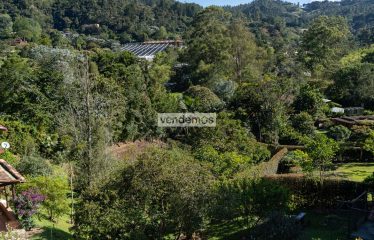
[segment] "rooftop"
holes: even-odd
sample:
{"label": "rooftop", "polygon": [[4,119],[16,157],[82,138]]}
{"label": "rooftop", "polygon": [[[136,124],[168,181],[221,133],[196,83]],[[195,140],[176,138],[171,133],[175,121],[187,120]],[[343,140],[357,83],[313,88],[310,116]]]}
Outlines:
{"label": "rooftop", "polygon": [[161,41],[151,41],[140,43],[131,43],[123,45],[122,50],[131,52],[135,55],[141,58],[147,59],[148,60],[152,60],[156,54],[165,50],[169,47],[180,47],[183,45],[183,41],[179,40],[163,40]]}
{"label": "rooftop", "polygon": [[12,166],[9,163],[2,159],[0,159],[0,187],[3,186],[25,182],[25,178]]}

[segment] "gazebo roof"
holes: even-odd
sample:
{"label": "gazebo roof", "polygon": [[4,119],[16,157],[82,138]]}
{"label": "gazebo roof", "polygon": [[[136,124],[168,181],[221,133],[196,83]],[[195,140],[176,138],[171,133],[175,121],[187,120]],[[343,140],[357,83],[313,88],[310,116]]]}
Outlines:
{"label": "gazebo roof", "polygon": [[4,186],[9,185],[16,184],[20,183],[25,182],[25,178],[12,166],[4,160],[2,159],[0,159],[0,186]]}

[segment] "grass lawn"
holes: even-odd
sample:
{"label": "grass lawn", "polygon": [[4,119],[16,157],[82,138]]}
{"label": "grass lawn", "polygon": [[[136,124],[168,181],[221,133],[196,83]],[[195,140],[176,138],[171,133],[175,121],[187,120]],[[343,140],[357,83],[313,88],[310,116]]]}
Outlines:
{"label": "grass lawn", "polygon": [[348,237],[350,232],[349,227],[349,218],[354,219],[360,216],[353,216],[345,214],[339,213],[340,214],[332,213],[329,214],[325,213],[319,213],[311,211],[307,213],[305,218],[306,226],[303,230],[300,236],[299,240],[344,240],[349,239]]}
{"label": "grass lawn", "polygon": [[[363,216],[359,213],[336,212],[330,213],[321,213],[313,211],[306,211],[306,215],[305,220],[306,224],[299,236],[298,240],[350,240],[349,236],[352,231],[349,227],[352,223]],[[233,240],[244,239],[249,235],[247,229],[246,231],[242,224],[235,221],[218,224],[212,224],[208,227],[206,235],[204,238],[211,240]]]}
{"label": "grass lawn", "polygon": [[354,181],[360,182],[364,180],[366,177],[371,175],[374,171],[374,163],[347,163],[343,164],[339,164],[336,170],[329,172],[328,175],[338,177],[340,177]]}
{"label": "grass lawn", "polygon": [[65,216],[61,217],[57,223],[56,222],[54,227],[51,222],[44,220],[39,221],[41,220],[36,219],[36,225],[44,230],[44,231],[40,233],[33,236],[32,240],[67,240],[72,239],[72,236],[68,229],[72,226],[69,222],[69,219],[70,221],[69,215],[63,215]]}
{"label": "grass lawn", "polygon": [[236,240],[248,235],[248,231],[243,225],[243,224],[238,221],[228,221],[230,222],[226,222],[217,224],[212,224],[208,227],[206,235],[207,239],[212,240]]}

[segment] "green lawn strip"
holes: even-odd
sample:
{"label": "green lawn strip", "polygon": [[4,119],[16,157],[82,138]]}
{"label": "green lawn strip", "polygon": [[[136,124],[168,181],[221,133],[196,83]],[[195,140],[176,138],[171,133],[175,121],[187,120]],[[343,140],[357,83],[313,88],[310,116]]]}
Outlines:
{"label": "green lawn strip", "polygon": [[36,218],[36,226],[42,228],[44,231],[32,237],[33,240],[65,240],[72,239],[72,235],[68,229],[72,226],[69,222],[70,218],[69,215],[65,215],[59,219],[54,225],[49,221],[45,220],[40,220]]}
{"label": "green lawn strip", "polygon": [[[321,213],[313,211],[306,211],[305,222],[305,226],[300,235],[299,240],[348,240],[348,237],[353,230],[348,227],[363,216],[358,213],[339,211],[328,213]],[[210,240],[234,240],[241,239],[244,237],[248,237],[248,231],[239,221],[230,221],[226,222],[209,225],[205,237]]]}
{"label": "green lawn strip", "polygon": [[343,164],[338,164],[336,169],[334,171],[328,172],[328,175],[331,176],[339,177],[350,180],[359,182],[363,181],[366,177],[371,176],[374,171],[374,163],[345,163]]}
{"label": "green lawn strip", "polygon": [[306,225],[302,232],[299,239],[302,240],[310,240],[315,239],[315,240],[319,239],[324,240],[343,240],[347,239],[348,233],[349,232],[348,227],[348,221],[346,217],[339,214],[335,214],[317,213],[312,211],[308,211],[305,218]]}

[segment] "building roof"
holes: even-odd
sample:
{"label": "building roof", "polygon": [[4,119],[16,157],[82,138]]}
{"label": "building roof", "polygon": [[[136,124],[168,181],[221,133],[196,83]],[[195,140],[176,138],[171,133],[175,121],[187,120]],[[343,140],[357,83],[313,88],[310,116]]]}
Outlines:
{"label": "building roof", "polygon": [[0,130],[5,131],[7,131],[7,128],[1,125],[0,126]]}
{"label": "building roof", "polygon": [[331,112],[336,113],[344,113],[344,108],[337,107],[333,107],[332,109],[331,107]]}
{"label": "building roof", "polygon": [[164,51],[169,47],[180,47],[183,45],[183,41],[179,40],[165,40],[161,41],[151,41],[140,43],[131,43],[123,45],[122,50],[131,52],[135,55],[141,58],[147,59],[148,60],[152,60],[155,56],[158,53]]}
{"label": "building roof", "polygon": [[0,159],[0,186],[4,186],[14,184],[25,182],[25,178],[12,166],[4,160],[2,159]]}

